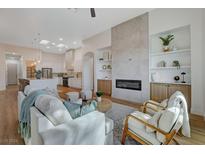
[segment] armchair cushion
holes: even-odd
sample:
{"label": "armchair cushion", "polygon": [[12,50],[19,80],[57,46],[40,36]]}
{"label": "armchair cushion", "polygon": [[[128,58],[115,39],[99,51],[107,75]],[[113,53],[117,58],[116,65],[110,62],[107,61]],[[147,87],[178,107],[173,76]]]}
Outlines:
{"label": "armchair cushion", "polygon": [[[142,123],[132,118],[129,118],[128,121],[128,128],[132,130],[139,129],[145,129],[145,125]],[[151,116],[147,114],[137,111],[133,111],[135,112],[131,113],[131,115],[136,117],[144,121],[149,121],[147,120],[151,119]]]}
{"label": "armchair cushion", "polygon": [[167,107],[168,103],[168,99],[165,99],[159,104],[165,108]]}
{"label": "armchair cushion", "polygon": [[[178,118],[180,113],[180,109],[176,107],[172,107],[167,109],[162,113],[162,114],[159,121],[159,125],[158,127],[168,133],[169,133],[174,126]],[[158,132],[157,133],[157,139],[161,142],[165,142],[165,136]]]}
{"label": "armchair cushion", "polygon": [[54,125],[58,125],[68,121],[72,120],[72,118],[67,110],[61,101],[57,98],[53,96],[49,95],[42,95],[38,97],[35,103],[36,108],[37,108],[51,121]]}
{"label": "armchair cushion", "polygon": [[[147,132],[146,129],[145,125],[142,123],[138,121],[131,117],[128,120],[128,128],[131,132],[135,134],[139,137],[144,141],[151,144],[160,144],[159,140],[157,140],[156,135],[156,133],[152,132]],[[149,121],[147,120],[151,119],[151,116],[147,114],[137,111],[136,111],[131,114],[132,115],[144,121]]]}
{"label": "armchair cushion", "polygon": [[[160,112],[156,112],[153,117],[150,118],[147,122],[152,125],[156,127],[158,127],[158,123],[163,111],[158,111]],[[149,132],[154,132],[155,130],[147,126],[146,127],[146,131]]]}

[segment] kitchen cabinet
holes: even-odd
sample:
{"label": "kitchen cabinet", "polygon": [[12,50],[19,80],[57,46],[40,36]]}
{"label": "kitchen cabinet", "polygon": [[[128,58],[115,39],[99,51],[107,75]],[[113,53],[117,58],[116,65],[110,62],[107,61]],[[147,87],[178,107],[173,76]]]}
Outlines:
{"label": "kitchen cabinet", "polygon": [[111,96],[112,92],[112,80],[107,80],[99,79],[97,83],[98,87],[97,86],[98,91],[100,91],[104,92],[105,95],[107,95]]}

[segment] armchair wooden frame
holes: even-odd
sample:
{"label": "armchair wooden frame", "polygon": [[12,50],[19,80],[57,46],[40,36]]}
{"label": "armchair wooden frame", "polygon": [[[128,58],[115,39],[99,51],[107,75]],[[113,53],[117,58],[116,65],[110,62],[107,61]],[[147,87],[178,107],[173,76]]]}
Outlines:
{"label": "armchair wooden frame", "polygon": [[[176,144],[180,144],[174,139],[174,137],[177,133],[178,132],[174,129],[172,130],[168,133],[158,128],[153,125],[150,124],[145,121],[138,118],[132,115],[129,115],[126,117],[125,124],[122,136],[121,144],[125,144],[125,140],[127,136],[129,136],[138,142],[142,144],[152,144],[149,142],[144,140],[128,129],[128,122],[129,118],[132,118],[140,122],[146,126],[151,128],[165,136],[165,142],[163,143],[161,143],[161,145],[165,145],[169,144],[172,140],[175,141]],[[164,107],[159,105],[154,101],[148,100],[150,101],[145,102],[143,106],[144,108],[143,107],[143,112],[146,113],[147,107],[148,109],[147,104],[150,104],[155,105],[163,109],[165,109]],[[149,109],[153,109],[153,110],[155,109],[151,108]]]}

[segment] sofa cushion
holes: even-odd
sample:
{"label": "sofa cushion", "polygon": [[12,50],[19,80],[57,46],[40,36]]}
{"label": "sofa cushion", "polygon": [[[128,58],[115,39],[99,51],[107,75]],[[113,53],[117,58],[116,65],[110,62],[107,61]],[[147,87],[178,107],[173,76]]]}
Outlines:
{"label": "sofa cushion", "polygon": [[66,108],[70,114],[73,119],[80,117],[81,113],[80,115],[81,111],[81,105],[76,103],[64,102],[64,104]]}
{"label": "sofa cushion", "polygon": [[68,102],[64,102],[64,104],[68,111],[72,117],[74,119],[86,114],[87,114],[96,110],[97,106],[97,102],[96,101],[92,101],[91,103],[86,105],[82,105],[75,103]]}
{"label": "sofa cushion", "polygon": [[[180,109],[176,107],[173,107],[166,109],[162,114],[159,121],[159,125],[158,127],[168,133],[170,132],[177,120],[180,112]],[[157,139],[161,142],[165,142],[165,138],[164,135],[160,134],[162,133],[157,132]]]}
{"label": "sofa cushion", "polygon": [[106,135],[110,133],[110,131],[111,133],[114,127],[114,123],[113,120],[110,119],[106,117],[105,120],[105,133]]}
{"label": "sofa cushion", "polygon": [[36,90],[30,87],[32,86],[28,85],[26,87],[25,85],[24,92],[25,96],[27,96],[33,91],[34,91]]}
{"label": "sofa cushion", "polygon": [[54,125],[58,125],[68,121],[72,120],[72,118],[67,110],[61,101],[57,98],[53,96],[49,95],[40,95],[36,100],[35,104],[36,108],[37,108],[51,121]]}

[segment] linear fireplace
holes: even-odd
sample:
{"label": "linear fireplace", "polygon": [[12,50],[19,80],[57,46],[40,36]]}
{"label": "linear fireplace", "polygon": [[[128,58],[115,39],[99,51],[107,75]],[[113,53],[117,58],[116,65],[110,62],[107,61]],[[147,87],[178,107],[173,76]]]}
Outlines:
{"label": "linear fireplace", "polygon": [[116,79],[116,88],[129,89],[133,90],[137,90],[141,91],[141,80],[128,80],[120,79]]}

